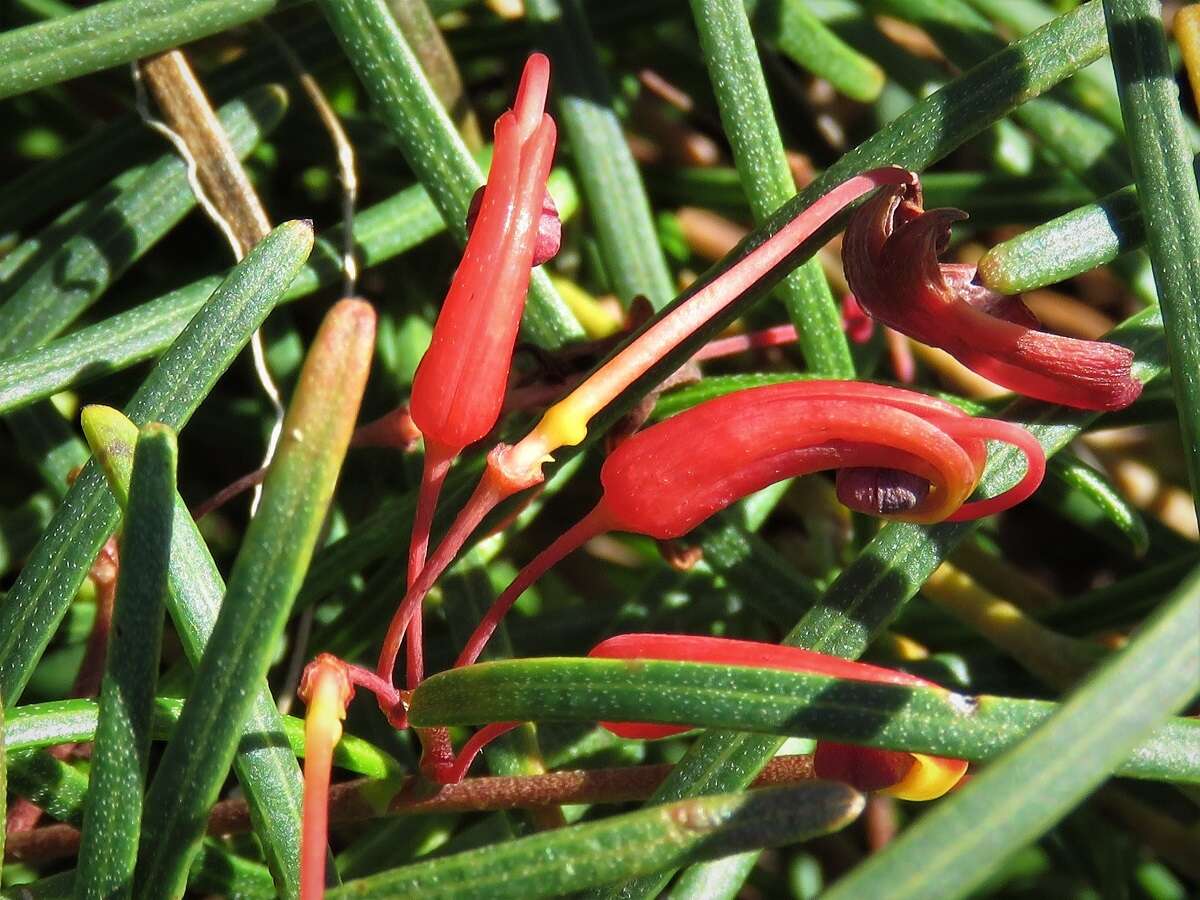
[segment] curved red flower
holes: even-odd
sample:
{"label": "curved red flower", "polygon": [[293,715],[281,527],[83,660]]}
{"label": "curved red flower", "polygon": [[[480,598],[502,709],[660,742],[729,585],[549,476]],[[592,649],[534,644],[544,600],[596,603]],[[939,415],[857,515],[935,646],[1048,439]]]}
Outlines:
{"label": "curved red flower", "polygon": [[1038,330],[1038,320],[1019,298],[998,294],[977,283],[975,266],[939,262],[939,256],[948,244],[951,224],[967,215],[952,209],[923,210],[919,185],[911,184],[881,190],[855,213],[844,235],[843,260],[847,280],[860,306],[880,322],[923,343],[945,350],[973,371],[1002,386],[1034,398],[1083,409],[1110,410],[1125,408],[1139,396],[1143,386],[1131,375],[1133,352],[1116,344],[1063,337]]}
{"label": "curved red flower", "polygon": [[[1046,465],[1042,448],[1029,432],[1011,423],[971,417],[943,401],[904,389],[859,382],[807,381],[771,385],[734,392],[704,403],[629,437],[610,454],[600,471],[604,493],[595,508],[530,562],[495,602],[469,640],[455,665],[471,665],[510,606],[541,574],[588,539],[609,530],[636,533],[663,540],[681,537],[712,515],[741,498],[779,480],[825,470],[838,470],[840,498],[853,508],[876,515],[921,523],[967,519],[998,512],[1027,498],[1039,485]],[[1011,442],[1025,453],[1028,469],[1019,483],[996,497],[966,504],[984,469],[987,439]]]}

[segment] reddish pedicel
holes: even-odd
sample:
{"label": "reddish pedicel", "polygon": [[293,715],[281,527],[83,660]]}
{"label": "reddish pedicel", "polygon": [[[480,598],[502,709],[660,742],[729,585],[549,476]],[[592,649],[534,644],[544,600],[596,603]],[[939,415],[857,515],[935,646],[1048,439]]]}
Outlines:
{"label": "reddish pedicel", "polygon": [[939,255],[948,244],[951,223],[967,216],[954,209],[923,210],[919,185],[915,182],[881,191],[856,212],[844,235],[843,258],[846,276],[859,305],[878,321],[923,343],[943,349],[977,373],[1002,386],[1031,397],[1082,409],[1113,410],[1129,406],[1141,393],[1141,384],[1131,376],[1132,351],[1115,344],[1064,337],[1037,330],[1038,321],[1019,298],[997,294],[975,282],[975,266],[939,262]]}

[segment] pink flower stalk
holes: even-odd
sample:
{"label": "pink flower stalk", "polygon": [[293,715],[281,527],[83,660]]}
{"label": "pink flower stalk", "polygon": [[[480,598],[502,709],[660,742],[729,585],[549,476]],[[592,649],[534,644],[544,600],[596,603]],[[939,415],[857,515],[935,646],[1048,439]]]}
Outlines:
{"label": "pink flower stalk", "polygon": [[978,374],[1016,392],[1045,401],[1083,409],[1110,410],[1125,408],[1139,396],[1142,384],[1131,376],[1132,351],[1115,344],[1064,337],[1037,330],[1038,320],[1019,298],[998,294],[977,283],[975,266],[939,262],[939,256],[948,244],[951,224],[967,216],[953,209],[923,210],[919,184],[914,182],[880,192],[854,214],[843,241],[843,261],[847,279],[859,305],[878,321],[923,343],[943,349]]}
{"label": "pink flower stalk", "polygon": [[[556,562],[594,536],[612,530],[636,533],[662,540],[677,539],[735,501],[776,481],[824,470],[838,470],[838,498],[854,509],[895,519],[924,523],[968,519],[1001,511],[1027,498],[1040,484],[1046,466],[1042,448],[1029,432],[1011,423],[971,417],[947,403],[904,389],[859,382],[811,381],[771,385],[739,391],[706,402],[628,438],[613,451],[600,470],[604,493],[596,507],[527,565],[489,609],[458,658],[456,666],[473,664],[494,630],[520,594]],[[988,438],[1017,445],[1027,457],[1026,473],[1018,484],[994,498],[966,503],[983,472]]]}
{"label": "pink flower stalk", "polygon": [[[933,682],[902,672],[789,646],[702,636],[655,634],[625,634],[605,640],[590,651],[589,657],[616,659],[680,661],[765,668],[825,675],[846,680],[907,686],[938,687]],[[814,769],[817,777],[848,782],[861,790],[877,790],[907,800],[928,800],[941,796],[957,784],[967,771],[967,761],[900,751],[892,751],[819,740],[814,756]],[[685,732],[693,726],[600,722],[602,726],[624,739],[655,739]]]}
{"label": "pink flower stalk", "polygon": [[[884,184],[909,184],[916,176],[898,167],[887,167],[854,176],[816,201],[812,206],[722,273],[629,340],[616,354],[549,410],[531,432],[514,446],[500,445],[489,454],[486,474],[442,541],[407,592],[391,622],[382,648],[377,670],[381,677],[390,678],[408,628],[416,621],[424,597],[486,515],[503,500],[542,481],[542,466],[559,447],[580,444],[586,435],[588,422],[670,351],[784,263],[798,245],[811,236],[848,204]],[[404,709],[389,711],[392,724],[402,728],[407,721]]]}
{"label": "pink flower stalk", "polygon": [[[410,404],[411,418],[425,439],[425,461],[409,552],[409,583],[413,581],[424,566],[430,529],[438,497],[451,463],[465,447],[484,437],[495,426],[501,411],[532,266],[545,261],[557,251],[558,222],[552,201],[547,201],[546,185],[556,141],[555,122],[544,113],[550,66],[544,54],[533,54],[526,63],[513,109],[501,115],[495,126],[495,148],[487,184],[473,204],[468,243],[436,322],[429,347],[415,374]],[[408,673],[410,688],[421,680],[422,665],[419,616],[414,619],[414,640],[409,643]]]}

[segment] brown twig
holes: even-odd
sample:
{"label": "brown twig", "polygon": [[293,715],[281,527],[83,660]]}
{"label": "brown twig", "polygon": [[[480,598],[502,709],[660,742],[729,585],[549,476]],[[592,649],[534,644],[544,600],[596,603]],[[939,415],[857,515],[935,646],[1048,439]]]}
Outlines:
{"label": "brown twig", "polygon": [[270,221],[200,83],[182,51],[172,50],[141,60],[139,67],[168,127],[181,138],[195,162],[198,179],[205,193],[228,224],[240,248],[238,256],[243,256],[271,230]]}
{"label": "brown twig", "polygon": [[[561,805],[635,802],[648,798],[673,768],[667,764],[559,772],[530,776],[469,778],[455,785],[436,787],[412,775],[395,784],[368,779],[359,779],[335,785],[330,789],[329,810],[330,822],[348,823],[392,815],[543,809]],[[79,832],[74,826],[57,824],[12,836],[5,850],[6,860],[36,862],[70,857],[78,852]],[[795,755],[774,758],[753,783],[753,788],[796,784],[814,778],[811,756]],[[240,798],[219,802],[209,815],[208,832],[215,835],[243,833],[252,829],[247,803]]]}

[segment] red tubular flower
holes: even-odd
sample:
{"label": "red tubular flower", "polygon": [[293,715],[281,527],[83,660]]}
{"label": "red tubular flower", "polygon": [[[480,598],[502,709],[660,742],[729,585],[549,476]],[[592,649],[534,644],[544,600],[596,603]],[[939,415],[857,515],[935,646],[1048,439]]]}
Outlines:
{"label": "red tubular flower", "polygon": [[[841,679],[906,686],[939,687],[934,683],[906,673],[793,647],[749,641],[700,636],[653,634],[626,634],[603,641],[589,652],[590,657],[617,659],[681,661],[775,669],[825,675]],[[813,758],[817,777],[845,781],[862,790],[878,790],[905,800],[935,800],[956,785],[967,770],[967,761],[920,754],[819,741]],[[631,739],[653,739],[689,731],[691,726],[603,722],[599,724],[621,737]]]}
{"label": "red tubular flower", "polygon": [[[555,122],[543,112],[548,88],[549,62],[543,54],[533,54],[525,65],[514,108],[501,116],[495,125],[495,148],[487,185],[477,197],[466,248],[436,322],[429,347],[415,373],[410,405],[411,417],[425,439],[425,462],[409,553],[409,583],[413,581],[424,566],[429,534],[437,499],[451,463],[466,446],[484,437],[495,425],[500,414],[532,266],[548,259],[557,249],[557,217],[552,201],[547,205],[546,185],[556,141]],[[422,666],[419,616],[414,622],[408,662],[410,687],[421,680]]]}
{"label": "red tubular flower", "polygon": [[1083,409],[1114,410],[1130,405],[1141,393],[1141,384],[1131,376],[1132,351],[1112,343],[1063,337],[1037,330],[1038,321],[1019,298],[997,294],[977,283],[975,266],[938,262],[948,242],[951,224],[967,215],[955,209],[923,210],[919,185],[914,183],[881,191],[854,214],[843,239],[843,260],[846,277],[859,304],[875,319],[916,340],[947,351],[970,369],[1004,387],[1038,399]]}
{"label": "red tubular flower", "polygon": [[[553,564],[592,537],[610,529],[636,533],[663,540],[681,537],[712,515],[741,498],[779,480],[824,470],[838,469],[839,497],[854,509],[901,520],[926,523],[988,515],[1024,500],[1037,488],[1045,472],[1045,456],[1039,444],[1026,430],[1007,422],[974,418],[939,400],[902,389],[859,382],[815,381],[777,384],[740,391],[706,402],[630,437],[612,452],[600,470],[604,494],[594,509],[527,565],[495,602],[469,640],[455,665],[474,663],[493,630],[522,592]],[[986,439],[1004,440],[1020,448],[1027,458],[1026,474],[1018,484],[997,497],[965,504],[983,472]]]}
{"label": "red tubular flower", "polygon": [[[391,678],[399,649],[412,622],[418,622],[421,601],[484,517],[503,500],[542,481],[542,466],[559,447],[579,444],[586,435],[588,422],[665,355],[787,261],[794,250],[848,204],[884,184],[909,183],[916,176],[893,165],[854,176],[814,202],[811,207],[653,323],[634,336],[604,364],[563,399],[550,408],[533,430],[514,446],[500,445],[489,455],[486,473],[444,538],[408,590],[390,624],[380,655],[377,670],[381,677]],[[406,721],[405,711],[399,708],[388,712],[393,724],[402,728]]]}

